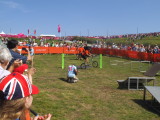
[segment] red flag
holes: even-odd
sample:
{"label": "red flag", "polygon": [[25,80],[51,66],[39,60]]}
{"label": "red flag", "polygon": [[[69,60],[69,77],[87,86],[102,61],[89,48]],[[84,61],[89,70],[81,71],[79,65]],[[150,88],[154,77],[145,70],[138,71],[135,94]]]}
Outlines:
{"label": "red flag", "polygon": [[28,28],[28,30],[28,35],[30,32]]}
{"label": "red flag", "polygon": [[59,24],[58,27],[58,32],[61,32],[61,28]]}
{"label": "red flag", "polygon": [[36,30],[34,30],[34,34],[36,34]]}

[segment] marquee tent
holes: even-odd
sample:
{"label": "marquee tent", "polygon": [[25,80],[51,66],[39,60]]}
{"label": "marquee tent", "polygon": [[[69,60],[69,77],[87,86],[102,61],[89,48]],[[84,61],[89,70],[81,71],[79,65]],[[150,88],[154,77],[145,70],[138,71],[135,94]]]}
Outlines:
{"label": "marquee tent", "polygon": [[57,37],[55,35],[43,34],[39,35],[42,37]]}
{"label": "marquee tent", "polygon": [[18,33],[20,34],[17,34],[18,38],[26,38],[27,36],[22,33]]}
{"label": "marquee tent", "polygon": [[0,34],[5,34],[2,30],[2,32]]}

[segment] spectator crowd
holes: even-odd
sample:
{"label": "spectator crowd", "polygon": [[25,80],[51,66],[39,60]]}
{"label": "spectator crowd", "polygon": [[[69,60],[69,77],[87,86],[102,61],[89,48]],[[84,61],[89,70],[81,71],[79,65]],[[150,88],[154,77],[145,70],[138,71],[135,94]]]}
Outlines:
{"label": "spectator crowd", "polygon": [[[37,46],[46,47],[67,47],[68,49],[73,48],[75,48],[84,47],[86,44],[91,47],[94,48],[106,48],[110,49],[127,50],[140,52],[155,53],[157,54],[160,53],[160,50],[158,45],[147,45],[147,46],[142,44],[136,43],[134,43],[139,41],[135,41],[133,40],[140,39],[141,39],[145,37],[149,37],[151,36],[158,37],[160,34],[160,32],[154,32],[152,33],[148,33],[130,34],[124,35],[106,36],[107,37],[101,36],[95,36],[91,38],[95,38],[105,39],[120,38],[125,38],[132,39],[133,41],[133,43],[128,45],[129,44],[124,44],[108,43],[102,40],[103,41],[98,41],[98,40],[92,44],[87,44],[88,43],[85,41],[79,40],[75,40],[69,41],[71,40],[65,41],[67,40],[57,42],[56,43],[53,39],[52,42],[48,42],[46,39],[40,38],[39,43],[37,43],[35,37],[33,40],[32,38],[26,39],[19,41],[18,45],[21,46],[28,46],[39,47]],[[0,42],[4,42],[2,43],[7,44],[8,38],[4,38],[2,36]],[[69,36],[69,40],[70,39],[73,37]],[[65,38],[67,39],[67,37]]]}
{"label": "spectator crowd", "polygon": [[[26,49],[27,53],[28,52],[27,56],[20,55],[19,51],[18,50],[18,41],[16,40],[9,40],[6,45],[5,45],[1,43],[0,46],[0,120],[50,120],[52,115],[51,114],[47,114],[43,116],[40,116],[32,110],[31,109],[33,99],[33,95],[39,93],[39,90],[37,86],[33,85],[33,81],[32,77],[36,70],[33,66],[29,67],[30,66],[28,62],[32,60],[29,49]],[[30,116],[30,112],[35,113],[33,114],[37,116],[32,117]]]}

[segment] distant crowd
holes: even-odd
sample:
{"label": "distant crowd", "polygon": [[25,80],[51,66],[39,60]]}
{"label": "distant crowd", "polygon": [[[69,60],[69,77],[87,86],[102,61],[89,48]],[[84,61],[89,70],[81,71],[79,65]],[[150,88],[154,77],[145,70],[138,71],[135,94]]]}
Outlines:
{"label": "distant crowd", "polygon": [[[31,39],[31,38],[29,39],[24,39],[23,41],[19,41],[19,46],[28,46],[39,47],[37,46],[44,47],[60,47],[75,48],[84,47],[86,44],[92,48],[106,48],[111,49],[126,50],[142,52],[153,53],[160,53],[160,50],[158,45],[150,46],[152,45],[145,46],[142,44],[134,43],[134,40],[133,43],[129,45],[119,44],[111,43],[109,44],[105,42],[100,41],[96,41],[96,43],[92,44],[87,44],[87,42],[85,41],[77,40],[71,41],[67,40],[69,41],[63,41],[57,42],[53,41],[48,43],[46,39],[40,39],[40,41],[38,44],[35,39]],[[138,33],[138,37],[136,34],[131,35],[127,35],[131,38],[130,39],[139,37],[140,38],[147,36],[159,36],[160,34],[159,32],[155,33],[139,34]],[[9,38],[1,38],[0,42],[3,42],[5,44],[7,43],[8,39]],[[126,35],[122,36],[125,37],[125,36]]]}
{"label": "distant crowd", "polygon": [[[97,36],[87,37],[89,38],[93,38],[104,39],[108,39],[121,38],[126,38],[134,40],[137,39],[141,39],[145,37],[149,37],[153,36],[156,37],[160,36],[160,32],[153,32],[151,33],[144,33],[130,34],[118,35],[114,35],[108,36],[110,35],[104,36]],[[83,36],[81,37],[86,37],[84,36]]]}
{"label": "distant crowd", "polygon": [[134,51],[141,52],[152,53],[156,54],[160,53],[160,50],[158,46],[157,45],[153,46],[150,45],[146,46],[142,45],[144,44],[136,44],[132,43],[131,45],[124,45],[120,44],[122,45],[117,45],[113,43],[112,45],[108,45],[106,48],[112,49],[125,50]]}

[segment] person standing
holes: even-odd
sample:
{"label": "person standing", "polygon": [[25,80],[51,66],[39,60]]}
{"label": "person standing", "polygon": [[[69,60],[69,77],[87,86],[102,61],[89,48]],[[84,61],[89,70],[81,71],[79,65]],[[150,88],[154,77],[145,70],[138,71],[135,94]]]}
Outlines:
{"label": "person standing", "polygon": [[33,64],[34,54],[34,50],[33,46],[29,46],[29,48],[31,59],[31,65],[33,68]]}

